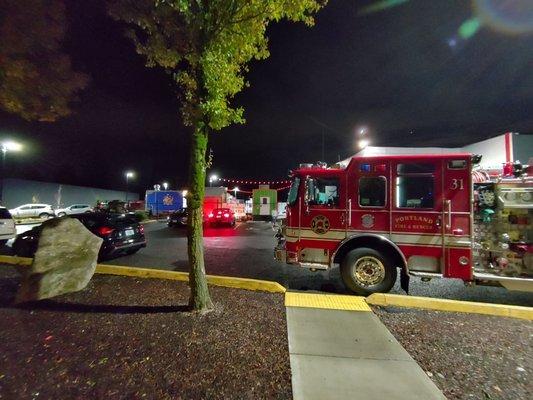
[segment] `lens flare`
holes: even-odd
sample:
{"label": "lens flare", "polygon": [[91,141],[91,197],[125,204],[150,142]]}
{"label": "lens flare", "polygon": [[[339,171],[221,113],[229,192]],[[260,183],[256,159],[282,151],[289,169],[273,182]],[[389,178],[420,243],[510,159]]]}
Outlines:
{"label": "lens flare", "polygon": [[459,28],[459,29],[458,33],[460,37],[464,39],[468,39],[475,35],[480,28],[481,26],[481,21],[477,18],[471,18],[463,22],[463,23]]}
{"label": "lens flare", "polygon": [[398,6],[409,1],[410,0],[383,0],[371,4],[367,6],[360,9],[359,14],[364,15],[378,12],[394,7]]}
{"label": "lens flare", "polygon": [[533,32],[533,0],[508,0],[504,1],[498,0],[473,0],[473,6],[475,14],[479,20],[483,25],[500,32],[511,34],[521,34]]}

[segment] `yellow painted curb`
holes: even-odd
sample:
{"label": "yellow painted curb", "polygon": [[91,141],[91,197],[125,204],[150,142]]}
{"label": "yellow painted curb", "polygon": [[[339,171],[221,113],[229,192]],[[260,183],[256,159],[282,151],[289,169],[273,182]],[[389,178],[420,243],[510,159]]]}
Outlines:
{"label": "yellow painted curb", "polygon": [[[150,278],[184,281],[189,281],[189,274],[184,272],[171,271],[154,269],[102,264],[97,264],[95,273],[102,274],[128,276],[143,278]],[[286,293],[286,288],[276,282],[244,278],[220,276],[214,275],[207,275],[207,282],[212,285],[249,290],[270,292],[277,293]],[[17,257],[0,255],[0,263],[29,266],[32,262],[32,258]]]}
{"label": "yellow painted curb", "polygon": [[33,260],[32,258],[21,257],[13,256],[0,255],[0,263],[2,263],[14,265],[20,265],[27,266],[31,265],[31,264]]}
{"label": "yellow painted curb", "polygon": [[301,307],[327,309],[357,311],[366,311],[370,312],[371,310],[367,303],[365,302],[365,298],[360,296],[323,294],[313,293],[289,292],[285,292],[285,307]]}
{"label": "yellow painted curb", "polygon": [[473,302],[454,300],[423,297],[400,295],[380,293],[370,295],[366,298],[366,302],[371,305],[407,307],[427,309],[442,311],[453,312],[472,313],[505,317],[510,317],[529,320],[533,320],[533,307],[529,307],[499,304]]}

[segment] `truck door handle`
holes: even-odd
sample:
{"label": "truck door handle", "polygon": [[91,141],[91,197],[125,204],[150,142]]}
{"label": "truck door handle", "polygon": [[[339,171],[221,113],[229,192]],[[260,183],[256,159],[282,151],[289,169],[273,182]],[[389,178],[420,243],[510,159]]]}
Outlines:
{"label": "truck door handle", "polygon": [[350,198],[348,201],[349,208],[348,206],[348,225],[351,226],[352,212],[352,202]]}
{"label": "truck door handle", "polygon": [[452,219],[451,212],[452,208],[451,204],[451,200],[446,200],[445,203],[446,207],[447,219],[446,226],[446,230],[450,229],[452,224]]}

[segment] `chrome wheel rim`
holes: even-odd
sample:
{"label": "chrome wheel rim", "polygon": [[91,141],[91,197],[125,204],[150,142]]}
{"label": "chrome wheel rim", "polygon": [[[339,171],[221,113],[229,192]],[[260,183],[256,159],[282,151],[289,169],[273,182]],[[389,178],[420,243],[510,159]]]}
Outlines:
{"label": "chrome wheel rim", "polygon": [[380,283],[384,280],[385,276],[385,267],[381,261],[377,258],[372,256],[363,256],[356,261],[354,271],[354,276],[356,281],[361,285],[366,287],[376,285]]}

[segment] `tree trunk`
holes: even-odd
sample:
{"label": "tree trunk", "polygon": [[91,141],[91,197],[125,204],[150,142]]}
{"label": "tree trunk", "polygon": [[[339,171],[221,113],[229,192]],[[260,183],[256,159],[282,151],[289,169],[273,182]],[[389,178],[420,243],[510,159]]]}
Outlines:
{"label": "tree trunk", "polygon": [[207,284],[204,261],[203,232],[203,204],[205,192],[205,184],[206,164],[205,162],[208,138],[208,129],[202,122],[198,122],[196,127],[192,136],[189,179],[189,195],[187,199],[188,215],[188,247],[189,269],[189,281],[191,292],[189,304],[194,311],[206,311],[214,307],[210,298]]}

